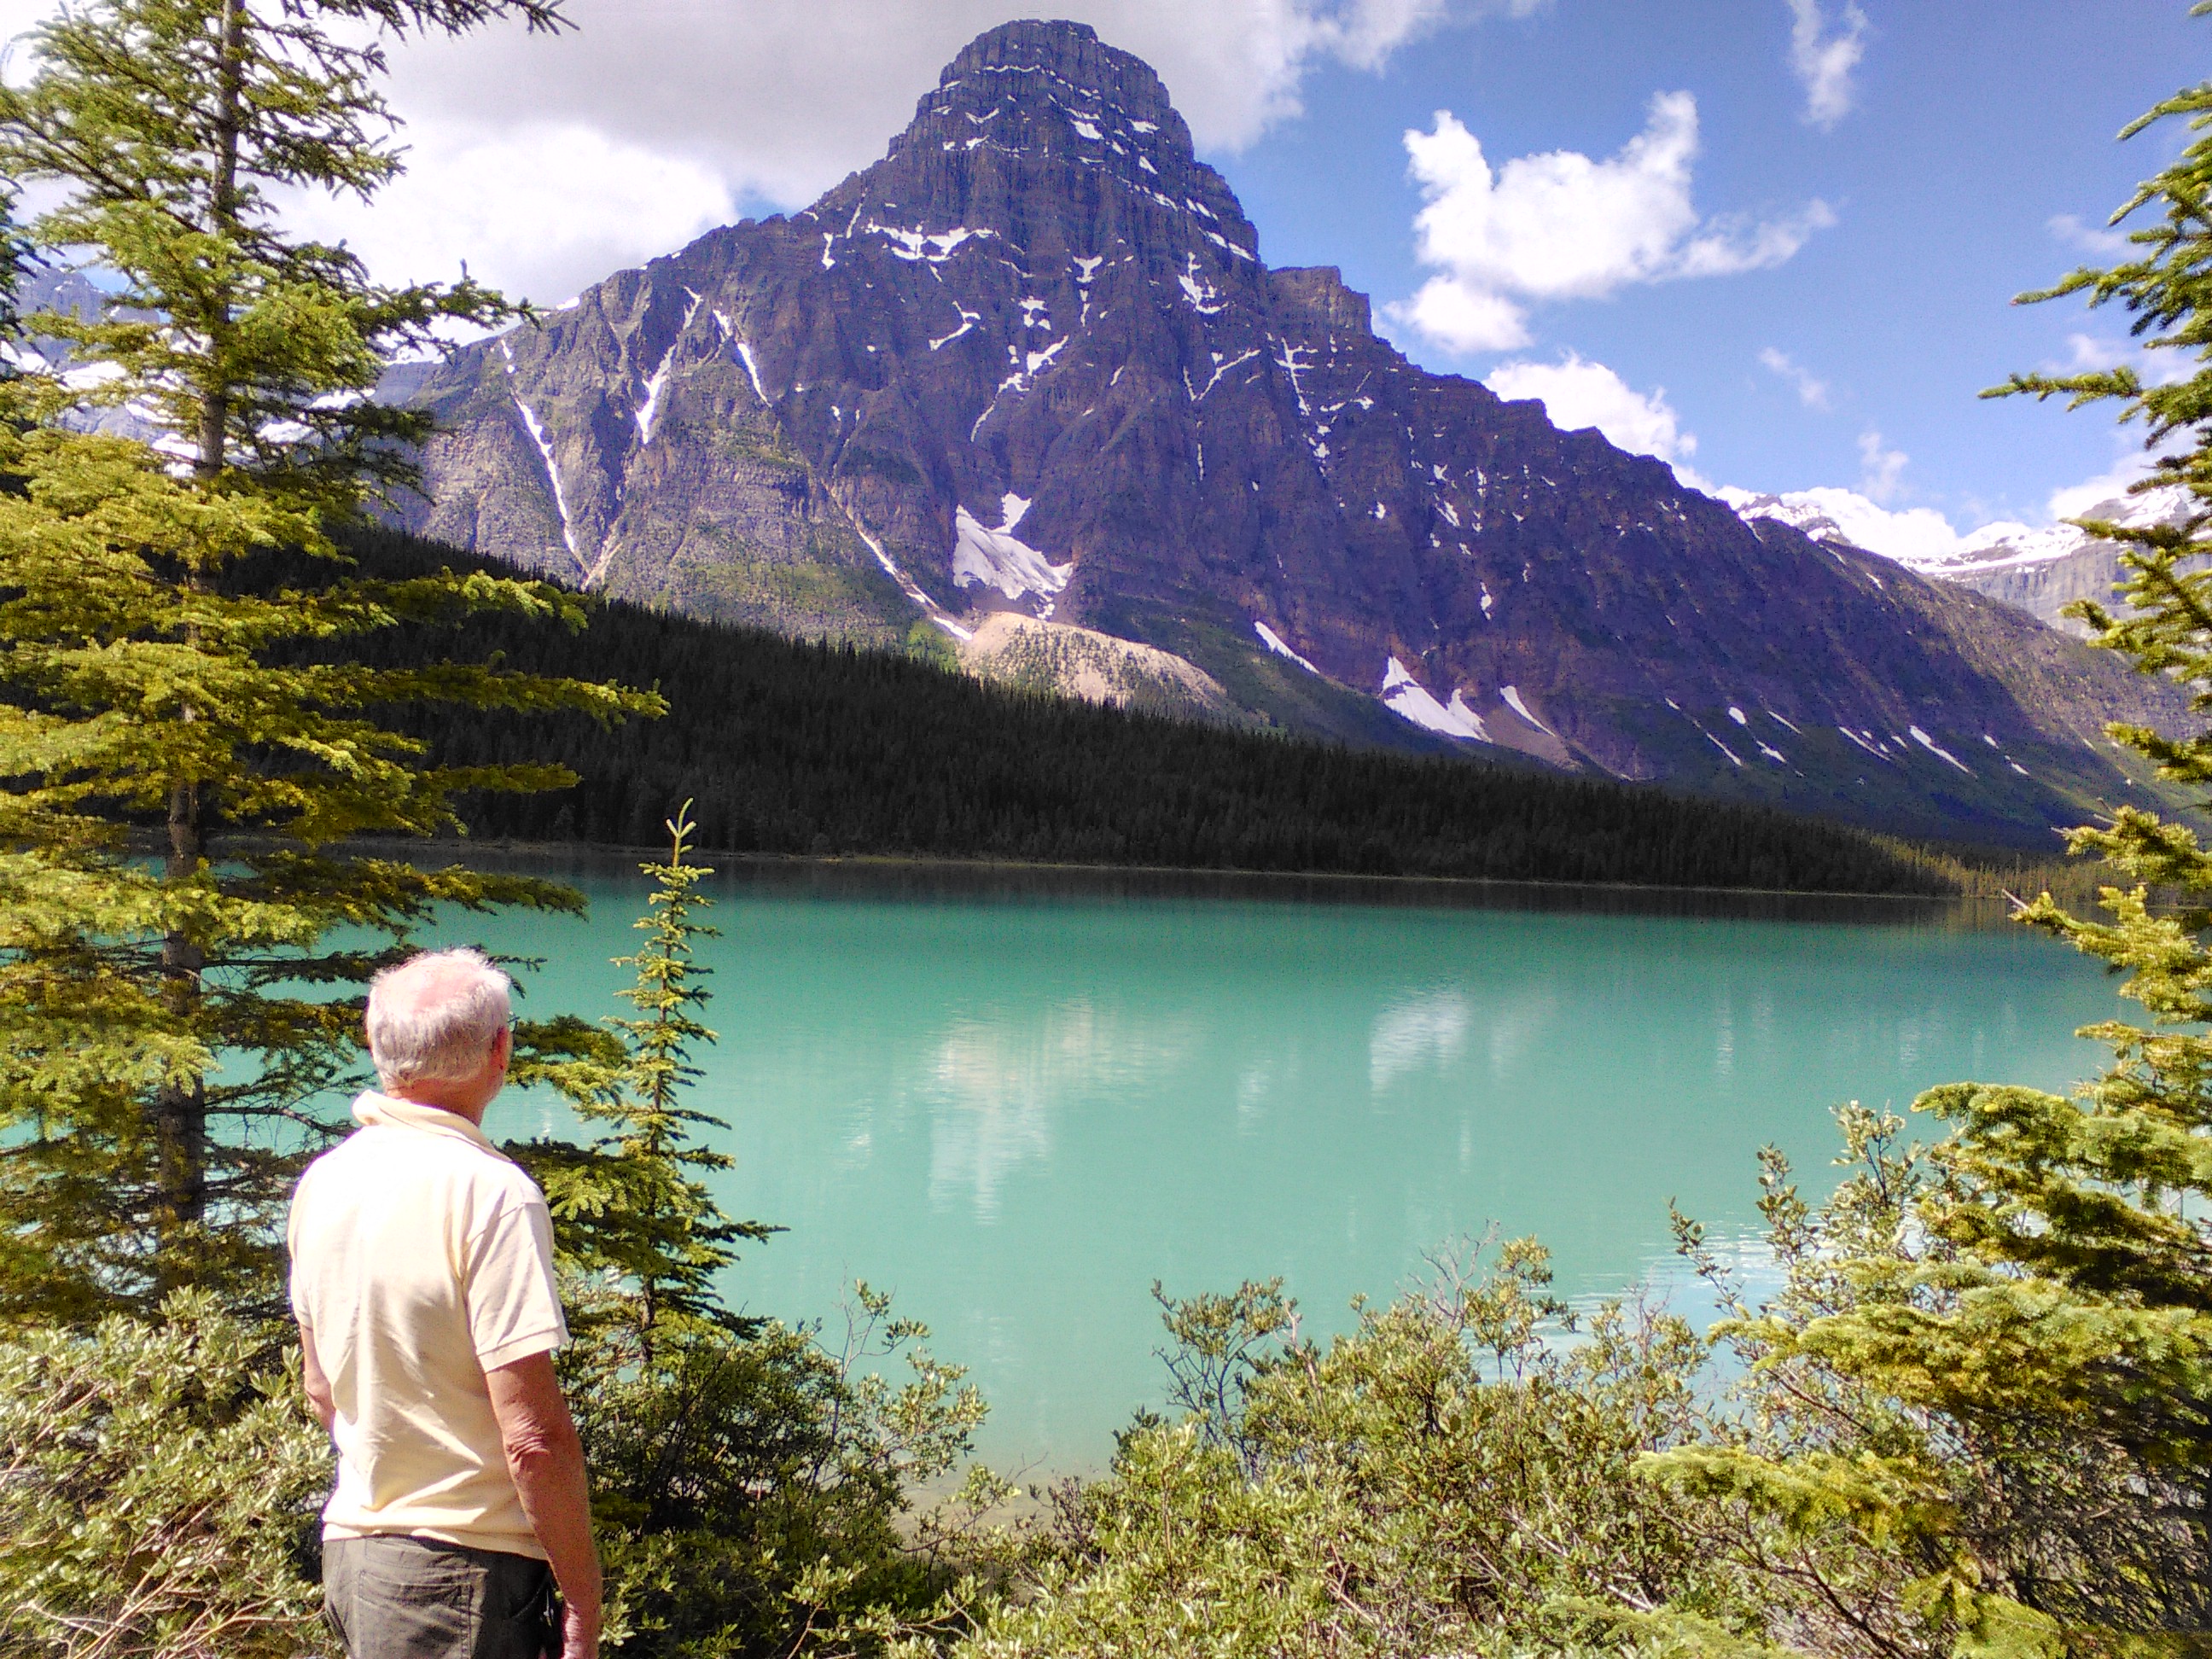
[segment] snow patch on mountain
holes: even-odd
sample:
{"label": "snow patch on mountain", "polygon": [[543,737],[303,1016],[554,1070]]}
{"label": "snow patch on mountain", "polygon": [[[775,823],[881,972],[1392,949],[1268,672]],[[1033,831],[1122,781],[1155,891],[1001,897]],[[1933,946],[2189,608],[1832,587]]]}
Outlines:
{"label": "snow patch on mountain", "polygon": [[872,219],[860,228],[864,233],[880,235],[890,241],[892,256],[908,261],[941,264],[950,259],[963,244],[973,239],[994,237],[997,233],[989,229],[957,227],[939,233],[883,225]]}
{"label": "snow patch on mountain", "polygon": [[1936,744],[1929,735],[1916,724],[1908,728],[1909,734],[1913,740],[1931,753],[1971,777],[1972,770],[1948,751]]}
{"label": "snow patch on mountain", "polygon": [[954,580],[958,587],[987,586],[995,588],[1012,601],[1031,594],[1047,601],[1042,614],[1050,614],[1050,599],[1064,589],[1074,569],[1073,562],[1054,565],[1042,552],[1017,538],[1011,532],[1027,509],[1028,501],[1009,494],[1002,501],[1002,524],[996,529],[985,526],[963,506],[956,510],[956,544],[952,557]]}
{"label": "snow patch on mountain", "polygon": [[1455,689],[1449,704],[1441,703],[1422,686],[1395,656],[1389,658],[1380,695],[1382,702],[1402,718],[1424,729],[1462,740],[1492,741],[1480,716],[1466,704],[1461,693]]}
{"label": "snow patch on mountain", "polygon": [[587,576],[591,568],[584,559],[576,542],[571,515],[552,445],[538,417],[523,398],[513,383],[515,372],[511,342],[503,337],[499,342],[514,404],[537,450],[547,473],[567,551]]}
{"label": "snow patch on mountain", "polygon": [[1557,735],[1530,711],[1516,686],[1507,685],[1501,689],[1501,696],[1517,715],[1533,727],[1553,736]]}
{"label": "snow patch on mountain", "polygon": [[1298,653],[1265,623],[1255,619],[1254,625],[1256,634],[1269,651],[1291,660],[1311,673],[1317,675],[1321,672],[1313,663]]}
{"label": "snow patch on mountain", "polygon": [[934,352],[965,336],[981,321],[980,313],[969,311],[956,300],[954,304],[961,319],[957,327],[944,336],[931,338],[928,342],[929,349]]}
{"label": "snow patch on mountain", "polygon": [[974,638],[972,631],[945,615],[936,604],[892,558],[880,540],[868,531],[848,506],[845,510],[848,522],[878,562],[911,602],[921,609],[929,621],[964,643]]}
{"label": "snow patch on mountain", "polygon": [[635,414],[641,447],[650,444],[653,432],[653,423],[683,332],[688,330],[702,302],[701,295],[687,288],[690,301],[676,338],[672,339],[645,384],[645,396]]}
{"label": "snow patch on mountain", "polygon": [[1209,316],[1218,314],[1225,308],[1219,289],[1202,275],[1195,253],[1187,256],[1187,267],[1177,277],[1188,305],[1200,314]]}
{"label": "snow patch on mountain", "polygon": [[670,373],[674,348],[672,344],[646,382],[644,398],[635,414],[635,421],[639,429],[641,447],[648,446],[652,440],[654,419]]}
{"label": "snow patch on mountain", "polygon": [[764,405],[769,404],[771,401],[766,393],[754,354],[749,343],[739,339],[736,343],[737,349],[757,396]]}

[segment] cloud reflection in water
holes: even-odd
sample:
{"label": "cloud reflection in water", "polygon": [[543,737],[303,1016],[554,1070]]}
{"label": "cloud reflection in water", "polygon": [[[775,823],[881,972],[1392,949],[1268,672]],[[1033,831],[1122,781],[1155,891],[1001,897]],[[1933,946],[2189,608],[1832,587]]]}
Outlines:
{"label": "cloud reflection in water", "polygon": [[1062,1109],[1087,1096],[1115,1094],[1125,1100],[1173,1068],[1190,1049],[1192,1033],[1184,1018],[1149,1018],[1076,999],[1033,1009],[1001,1009],[955,1019],[939,1042],[920,1089],[931,1123],[929,1200],[939,1210],[964,1200],[981,1224],[997,1219],[1003,1186],[1024,1164],[1050,1162],[1055,1120]]}

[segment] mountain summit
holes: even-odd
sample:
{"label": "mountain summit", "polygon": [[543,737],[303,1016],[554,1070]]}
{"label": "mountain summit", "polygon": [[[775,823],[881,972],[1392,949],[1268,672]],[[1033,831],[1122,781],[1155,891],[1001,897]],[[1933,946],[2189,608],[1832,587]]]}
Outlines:
{"label": "mountain summit", "polygon": [[920,621],[981,665],[1349,738],[1498,753],[1820,811],[1905,830],[2048,842],[2050,827],[2136,790],[2100,731],[2110,718],[2181,723],[2179,700],[2017,612],[1769,519],[1753,524],[1593,431],[1559,432],[1537,402],[1504,403],[1479,383],[1420,370],[1373,332],[1368,303],[1328,268],[1273,270],[1226,181],[1200,159],[1157,74],[1079,23],[1019,21],[988,32],[959,53],[882,160],[798,214],[723,228],[436,368],[416,392],[445,421],[410,527],[613,594],[790,632],[895,642]]}

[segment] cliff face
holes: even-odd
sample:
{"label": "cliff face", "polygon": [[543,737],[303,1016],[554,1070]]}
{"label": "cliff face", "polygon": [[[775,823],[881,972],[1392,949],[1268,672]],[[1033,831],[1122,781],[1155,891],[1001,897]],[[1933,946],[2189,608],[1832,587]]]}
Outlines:
{"label": "cliff face", "polygon": [[1418,369],[1372,331],[1367,303],[1328,269],[1271,270],[1224,180],[1200,161],[1154,72],[1076,24],[1024,22],[991,31],[960,54],[882,161],[794,216],[726,228],[439,368],[416,392],[447,423],[426,458],[431,487],[410,527],[629,598],[798,633],[891,641],[921,621],[965,635],[996,611],[1079,626],[1183,655],[1251,716],[1356,739],[1498,751],[1922,830],[2033,838],[2132,789],[2099,732],[2113,717],[2182,723],[2178,700],[2061,639],[2046,665],[1997,607],[1771,523],[1756,526],[1591,431],[1559,432],[1536,403],[1504,403],[1480,384]]}
{"label": "cliff face", "polygon": [[2064,606],[2081,599],[2093,599],[2110,611],[2126,609],[2114,596],[2114,587],[2126,577],[2116,544],[2092,541],[2081,548],[2051,559],[1963,574],[1954,579],[1961,585],[2028,612],[2047,625],[2076,638],[2087,637],[2088,625],[2064,613]]}

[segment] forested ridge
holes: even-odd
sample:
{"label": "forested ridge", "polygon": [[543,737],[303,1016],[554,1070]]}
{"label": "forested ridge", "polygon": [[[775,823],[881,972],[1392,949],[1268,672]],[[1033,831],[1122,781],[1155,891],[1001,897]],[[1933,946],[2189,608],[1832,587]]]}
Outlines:
{"label": "forested ridge", "polygon": [[[1761,809],[1685,799],[1652,788],[1561,777],[1460,757],[1393,755],[1115,710],[994,686],[911,656],[790,640],[759,630],[706,623],[617,602],[598,607],[584,632],[483,616],[453,629],[404,628],[347,645],[380,665],[495,656],[508,666],[658,687],[671,704],[667,716],[604,729],[586,719],[419,707],[394,712],[394,722],[429,740],[441,764],[558,761],[582,780],[568,792],[465,799],[463,812],[479,836],[636,846],[650,843],[674,805],[692,799],[707,852],[901,855],[1081,864],[1885,893],[1948,893],[1942,875],[1904,861],[1856,831]],[[376,529],[351,538],[366,574],[480,567],[473,555]]]}

